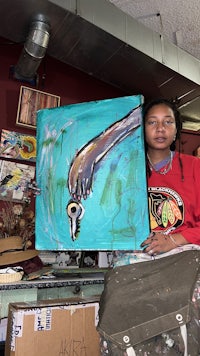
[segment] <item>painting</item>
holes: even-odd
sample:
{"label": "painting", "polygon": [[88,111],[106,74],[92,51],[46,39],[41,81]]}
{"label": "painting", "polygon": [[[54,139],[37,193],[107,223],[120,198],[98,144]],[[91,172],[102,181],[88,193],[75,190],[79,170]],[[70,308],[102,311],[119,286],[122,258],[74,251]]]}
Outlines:
{"label": "painting", "polygon": [[22,86],[21,85],[20,92],[18,106],[16,123],[17,125],[35,129],[36,127],[36,119],[37,111],[41,109],[48,108],[54,108],[60,106],[60,97],[55,95],[34,89],[28,87]]}
{"label": "painting", "polygon": [[4,158],[15,159],[31,161],[35,162],[36,160],[36,137],[31,135],[22,134],[20,133],[2,129],[0,147],[0,157]]}
{"label": "painting", "polygon": [[20,202],[25,202],[28,197],[28,191],[27,186],[29,182],[34,179],[35,175],[35,167],[28,165],[4,160],[0,160],[0,200],[6,200]]}
{"label": "painting", "polygon": [[40,250],[83,250],[87,251],[92,250],[102,251],[107,250],[140,250],[140,244],[149,233],[149,226],[143,132],[142,113],[142,107],[143,97],[139,95],[69,105],[49,110],[49,109],[40,110],[37,115],[37,140],[36,181],[41,193],[36,198],[36,248]]}

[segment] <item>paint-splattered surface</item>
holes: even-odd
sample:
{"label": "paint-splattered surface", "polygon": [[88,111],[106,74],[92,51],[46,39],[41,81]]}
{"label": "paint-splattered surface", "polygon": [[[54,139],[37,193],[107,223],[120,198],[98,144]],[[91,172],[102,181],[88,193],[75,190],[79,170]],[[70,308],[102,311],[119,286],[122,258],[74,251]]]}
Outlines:
{"label": "paint-splattered surface", "polygon": [[[200,287],[199,256],[200,246],[196,245],[188,244],[165,253],[158,255],[153,258],[147,254],[143,253],[132,253],[122,255],[118,254],[114,270],[108,272],[108,276],[104,278],[104,290],[100,302],[100,330],[101,338],[100,347],[102,356],[126,356],[130,355],[141,356],[147,356],[166,355],[170,356],[183,355],[199,355],[200,349],[199,339],[200,333],[200,322],[199,318],[200,304]],[[187,320],[186,325],[184,318],[184,303],[186,306],[186,312],[185,316]],[[160,316],[156,315],[160,307]],[[116,315],[121,315],[117,322]],[[113,306],[113,310],[110,309],[109,303]],[[174,296],[172,292],[174,288],[176,296]],[[112,327],[117,329],[112,333]],[[126,341],[128,343],[127,350],[125,346]],[[107,289],[110,283],[111,289]],[[176,319],[177,325],[173,324]],[[160,259],[159,267],[157,264]],[[175,273],[171,273],[173,269]],[[114,312],[118,309],[118,313]],[[120,334],[122,337],[120,341]]]}
{"label": "paint-splattered surface", "polygon": [[[42,192],[36,199],[36,248],[42,250],[128,250],[139,249],[139,245],[149,233],[149,225],[146,188],[145,162],[141,110],[133,114],[138,118],[133,118],[132,125],[130,120],[124,119],[131,111],[141,105],[143,99],[140,95],[65,106],[54,109],[46,109],[38,112],[37,123],[37,163],[36,167],[37,183]],[[72,203],[71,214],[74,208],[78,217],[76,234],[72,236],[72,222],[66,209]],[[80,210],[80,215],[73,204],[77,205]]]}

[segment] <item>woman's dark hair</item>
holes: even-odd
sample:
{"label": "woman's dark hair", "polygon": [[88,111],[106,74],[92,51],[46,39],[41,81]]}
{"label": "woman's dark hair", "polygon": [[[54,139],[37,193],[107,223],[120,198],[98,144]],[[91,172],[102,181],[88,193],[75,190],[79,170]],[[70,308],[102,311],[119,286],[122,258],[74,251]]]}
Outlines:
{"label": "woman's dark hair", "polygon": [[[163,104],[167,106],[172,109],[175,118],[176,128],[177,131],[175,140],[172,143],[170,147],[171,152],[172,151],[175,151],[176,147],[176,141],[178,138],[179,142],[179,146],[178,148],[179,154],[179,161],[181,172],[181,176],[182,180],[184,180],[183,171],[183,166],[182,161],[180,155],[180,139],[182,127],[182,122],[179,110],[177,109],[177,105],[175,101],[171,101],[166,99],[160,98],[159,98],[151,101],[146,104],[144,104],[143,109],[143,114],[144,122],[146,117],[146,116],[151,108],[154,106],[158,105]],[[149,169],[147,169],[147,173],[150,174]],[[147,150],[147,147],[144,148]]]}

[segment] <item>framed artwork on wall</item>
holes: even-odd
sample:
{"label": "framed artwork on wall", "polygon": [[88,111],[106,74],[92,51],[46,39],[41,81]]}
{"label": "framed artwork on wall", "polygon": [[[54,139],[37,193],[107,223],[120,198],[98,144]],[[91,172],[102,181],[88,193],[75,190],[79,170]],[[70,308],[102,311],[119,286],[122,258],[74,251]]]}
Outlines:
{"label": "framed artwork on wall", "polygon": [[18,106],[16,122],[17,125],[35,129],[36,127],[36,119],[37,111],[41,109],[48,108],[54,108],[60,106],[60,97],[49,93],[43,92],[38,90],[23,86],[21,86],[20,90]]}
{"label": "framed artwork on wall", "polygon": [[0,157],[5,158],[24,160],[35,162],[36,160],[36,137],[31,135],[28,135],[16,132],[3,129],[2,130],[1,134],[0,149]]}
{"label": "framed artwork on wall", "polygon": [[7,200],[11,201],[22,202],[26,199],[28,194],[27,189],[27,184],[33,180],[35,176],[35,167],[28,165],[9,161],[5,160],[0,160],[0,200]]}
{"label": "framed artwork on wall", "polygon": [[40,110],[38,114],[37,138],[36,181],[41,193],[36,198],[36,248],[40,250],[83,250],[87,251],[96,250],[140,250],[140,243],[149,235],[149,226],[144,144],[143,136],[142,107],[143,97],[138,95],[70,105],[57,108]]}

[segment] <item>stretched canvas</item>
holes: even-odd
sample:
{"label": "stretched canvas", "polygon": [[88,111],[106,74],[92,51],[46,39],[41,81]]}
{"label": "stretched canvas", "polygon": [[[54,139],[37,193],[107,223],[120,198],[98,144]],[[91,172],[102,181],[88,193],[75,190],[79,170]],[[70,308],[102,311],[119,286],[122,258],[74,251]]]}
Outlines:
{"label": "stretched canvas", "polygon": [[8,158],[15,159],[31,161],[35,162],[36,160],[36,137],[31,135],[24,134],[3,129],[2,128],[0,147],[0,156],[4,158]]}
{"label": "stretched canvas", "polygon": [[149,235],[149,226],[143,132],[141,109],[143,97],[138,95],[70,105],[57,108],[40,110],[37,114],[37,142],[36,181],[41,193],[36,198],[36,248],[41,250],[140,250],[140,243]]}
{"label": "stretched canvas", "polygon": [[30,165],[13,162],[12,161],[0,160],[0,200],[6,200],[20,202],[26,202],[29,196],[28,189],[28,184],[34,179],[35,175],[35,167]]}

